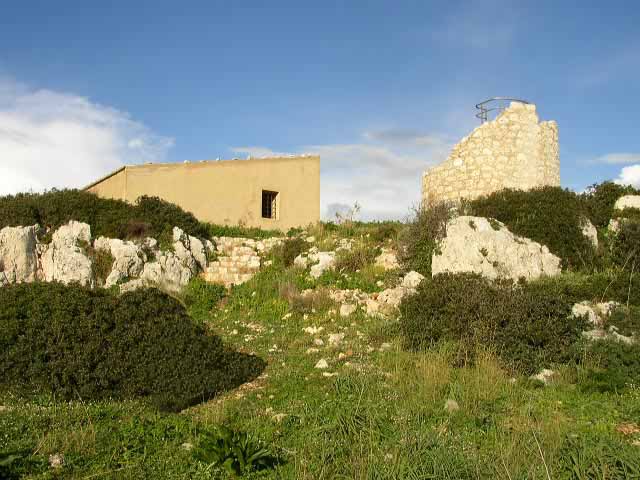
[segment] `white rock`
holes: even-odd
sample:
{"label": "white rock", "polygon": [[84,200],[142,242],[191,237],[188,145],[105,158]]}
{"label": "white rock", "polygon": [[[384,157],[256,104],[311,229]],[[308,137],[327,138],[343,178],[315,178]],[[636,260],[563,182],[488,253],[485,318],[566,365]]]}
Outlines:
{"label": "white rock", "polygon": [[314,368],[319,369],[326,369],[328,368],[328,364],[326,360],[325,359],[321,359],[316,363]]}
{"label": "white rock", "polygon": [[595,309],[591,306],[591,302],[585,301],[573,305],[572,310],[572,315],[575,317],[579,317],[586,316],[588,322],[595,326],[601,326],[602,322],[600,316],[596,313]]}
{"label": "white rock", "polygon": [[325,270],[333,269],[335,265],[335,252],[319,252],[308,257],[313,261],[318,262],[311,266],[310,275],[314,278],[319,278]]}
{"label": "white rock", "polygon": [[302,331],[311,335],[315,335],[318,333],[319,333],[324,330],[324,327],[320,327],[308,326],[310,327],[305,327]]}
{"label": "white rock", "polygon": [[412,272],[407,273],[403,279],[401,284],[404,288],[411,289],[416,289],[425,277],[419,273],[414,271],[410,271]]}
{"label": "white rock", "polygon": [[318,338],[317,338],[312,342],[317,346],[322,346],[324,345],[324,341],[322,339]]}
{"label": "white rock", "polygon": [[548,369],[544,369],[539,373],[531,376],[530,378],[536,380],[538,380],[544,383],[545,385],[548,384],[551,379],[555,374],[556,373],[552,370]]}
{"label": "white rock", "polygon": [[310,236],[306,238],[306,242],[310,243],[314,243],[316,240],[314,236]]}
{"label": "white rock", "polygon": [[445,403],[444,409],[448,412],[451,413],[459,410],[460,409],[459,405],[457,401],[453,399],[448,399]]}
{"label": "white rock", "polygon": [[144,265],[143,259],[145,256],[140,247],[133,242],[116,239],[111,239],[103,237],[99,237],[94,243],[94,249],[108,251],[114,258],[112,269],[105,281],[105,287],[110,287],[119,283],[124,279],[138,277],[142,272]]}
{"label": "white rock", "polygon": [[376,257],[375,261],[375,265],[383,268],[386,270],[394,270],[400,267],[396,254],[393,250],[386,248],[382,248],[381,254]]}
{"label": "white rock", "polygon": [[185,265],[182,259],[173,252],[158,252],[155,262],[145,263],[140,279],[147,283],[156,284],[162,288],[175,292],[186,286],[194,275],[193,270],[195,263]]}
{"label": "white rock", "polygon": [[29,282],[36,280],[38,265],[38,258],[36,248],[37,241],[36,236],[39,226],[34,225],[27,227],[6,227],[0,230],[0,286],[3,284]]}
{"label": "white rock", "polygon": [[597,230],[595,226],[591,223],[589,219],[583,217],[581,228],[582,234],[590,241],[594,248],[598,248],[598,239]]}
{"label": "white rock", "polygon": [[640,209],[640,195],[626,195],[619,198],[616,202],[614,206],[614,210],[623,210],[626,208],[631,208]]}
{"label": "white rock", "polygon": [[64,464],[65,463],[64,456],[63,454],[51,454],[53,455],[49,455],[49,463],[50,467],[56,469],[61,468]]}
{"label": "white rock", "polygon": [[76,282],[82,285],[93,287],[94,281],[91,261],[79,244],[83,243],[88,246],[91,242],[90,225],[74,221],[70,221],[67,225],[63,225],[53,234],[51,243],[46,248],[41,257],[42,274],[45,281],[58,281],[65,284]]}
{"label": "white rock", "polygon": [[346,334],[342,333],[338,333],[336,334],[329,334],[328,337],[328,344],[331,346],[337,346],[341,344]]}
{"label": "white rock", "polygon": [[[531,280],[544,275],[552,276],[560,273],[560,259],[549,252],[547,247],[525,238],[513,235],[506,227],[498,222],[490,222],[484,217],[461,216],[451,220],[447,225],[447,235],[440,243],[440,254],[434,253],[432,259],[432,275],[448,272],[456,273],[465,272],[479,273],[489,279],[506,278]],[[492,224],[497,225],[497,229],[493,228]]]}
{"label": "white rock", "polygon": [[351,304],[342,304],[340,308],[340,316],[343,317],[347,317],[354,313],[357,309],[357,305]]}

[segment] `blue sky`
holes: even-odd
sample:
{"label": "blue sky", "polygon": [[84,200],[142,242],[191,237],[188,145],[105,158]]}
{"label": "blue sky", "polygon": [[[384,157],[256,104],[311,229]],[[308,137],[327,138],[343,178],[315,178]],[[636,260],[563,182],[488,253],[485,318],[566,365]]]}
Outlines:
{"label": "blue sky", "polygon": [[563,186],[578,190],[597,181],[611,179],[640,184],[640,3],[633,1],[517,2],[495,1],[338,1],[306,2],[182,1],[36,2],[25,0],[4,4],[0,18],[0,192],[81,185],[125,163],[262,156],[274,152],[290,153],[313,152],[322,156],[322,204],[325,215],[358,201],[364,218],[401,218],[419,199],[420,172],[445,158],[451,146],[476,126],[474,103],[495,95],[518,96],[536,102],[541,119],[559,122]]}

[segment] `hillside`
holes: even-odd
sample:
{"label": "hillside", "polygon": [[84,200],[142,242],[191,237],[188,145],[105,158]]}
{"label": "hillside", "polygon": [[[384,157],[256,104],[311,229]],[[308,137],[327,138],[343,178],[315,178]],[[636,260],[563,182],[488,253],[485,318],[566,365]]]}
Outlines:
{"label": "hillside", "polygon": [[[440,204],[416,213],[410,222],[361,223],[347,218],[285,233],[234,230],[201,224],[173,206],[144,199],[136,206],[64,201],[78,193],[0,198],[0,227],[41,225],[33,229],[35,266],[72,226],[69,221],[85,222],[92,232],[84,244],[76,237],[70,249],[90,262],[94,285],[79,286],[67,276],[48,280],[34,265],[30,280],[0,287],[0,383],[0,477],[13,478],[285,478],[289,479],[528,478],[588,479],[640,478],[640,211],[636,203],[640,192],[605,182],[580,195],[551,186],[529,192],[504,191],[455,207]],[[135,274],[119,276],[108,289],[100,286],[116,269],[116,257],[97,257],[99,234],[121,242],[145,257]],[[260,266],[245,282],[225,288],[202,280],[210,266],[227,268],[221,258],[240,258],[246,251]],[[164,284],[130,284],[159,262],[178,258],[190,273],[188,281],[168,290]],[[1,274],[17,271],[0,233],[0,258],[5,258]],[[124,227],[145,221],[143,233]],[[149,250],[142,248],[151,236],[159,243]]]}

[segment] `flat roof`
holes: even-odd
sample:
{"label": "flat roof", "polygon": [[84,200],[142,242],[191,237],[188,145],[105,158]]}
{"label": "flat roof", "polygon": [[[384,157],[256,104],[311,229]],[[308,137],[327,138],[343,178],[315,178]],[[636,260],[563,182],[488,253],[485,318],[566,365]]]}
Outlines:
{"label": "flat roof", "polygon": [[215,165],[235,163],[240,162],[273,161],[304,159],[320,159],[319,155],[302,154],[302,155],[275,156],[269,157],[250,157],[246,159],[236,158],[224,160],[203,160],[193,161],[187,160],[180,162],[161,162],[155,163],[151,162],[140,164],[125,165],[101,177],[83,188],[83,190],[87,190],[129,168],[171,167],[181,167],[206,164]]}

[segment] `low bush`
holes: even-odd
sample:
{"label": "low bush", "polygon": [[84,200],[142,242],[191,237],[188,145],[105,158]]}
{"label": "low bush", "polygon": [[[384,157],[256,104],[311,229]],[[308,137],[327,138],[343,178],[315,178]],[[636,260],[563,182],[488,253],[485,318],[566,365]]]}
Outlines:
{"label": "low bush", "polygon": [[610,256],[613,264],[625,270],[632,271],[637,271],[640,267],[640,219],[630,219],[621,222],[619,231],[610,238]]}
{"label": "low bush", "polygon": [[446,224],[454,214],[453,205],[446,203],[441,203],[416,210],[414,217],[398,234],[398,258],[404,269],[416,271],[427,277],[431,276],[431,266],[432,256],[438,247],[438,243],[446,234]]}
{"label": "low bush", "polygon": [[332,307],[334,303],[329,296],[328,290],[322,288],[301,292],[297,286],[291,282],[282,282],[279,287],[279,294],[282,299],[286,300],[289,305],[291,311],[298,314],[312,313],[316,311],[320,311],[327,310]]}
{"label": "low bush", "polygon": [[182,298],[190,313],[195,318],[206,318],[209,313],[217,307],[218,303],[226,296],[226,290],[224,286],[207,282],[200,277],[194,277],[185,287],[181,292]]}
{"label": "low bush", "polygon": [[640,345],[610,340],[602,340],[589,343],[582,348],[582,358],[583,370],[579,377],[579,384],[582,391],[589,392],[621,392],[625,389],[633,386],[637,389],[640,378]]}
{"label": "low bush", "polygon": [[118,200],[101,198],[91,193],[77,190],[53,190],[41,194],[31,193],[22,193],[12,196],[0,197],[0,227],[38,224],[55,229],[71,220],[87,223],[91,225],[93,237],[104,236],[115,238],[135,238],[143,236],[157,237],[163,232],[177,226],[192,236],[207,237],[209,233],[209,227],[201,223],[190,213],[175,205],[155,197],[142,196],[133,204]]}
{"label": "low bush", "polygon": [[341,249],[336,254],[335,271],[343,273],[354,273],[372,264],[379,253],[377,249],[369,245],[361,245],[353,245],[351,249]]}
{"label": "low bush", "polygon": [[571,191],[557,187],[546,186],[527,191],[506,189],[468,202],[465,206],[466,213],[471,215],[497,219],[506,225],[512,233],[531,239],[548,247],[551,252],[560,257],[564,268],[575,269],[592,269],[595,259],[595,250],[590,242],[582,233],[583,220],[588,217],[588,211],[579,195]]}
{"label": "low bush", "polygon": [[309,244],[306,240],[300,237],[294,237],[292,238],[288,238],[282,242],[282,244],[274,248],[274,253],[281,258],[285,267],[293,265],[295,258],[309,249]]}
{"label": "low bush", "polygon": [[640,190],[634,188],[630,186],[623,186],[610,181],[592,185],[580,196],[587,211],[590,219],[597,228],[606,228],[611,218],[615,217],[614,210],[614,206],[616,202],[621,196],[628,195],[636,195],[640,194]]}
{"label": "low bush", "polygon": [[264,362],[258,358],[226,350],[219,337],[207,335],[203,327],[192,321],[178,301],[155,289],[143,289],[117,297],[103,290],[92,290],[72,285],[34,283],[5,286],[0,292],[0,385],[27,396],[47,390],[64,399],[92,399],[149,397],[159,408],[170,410],[179,410],[256,377],[264,367]]}
{"label": "low bush", "polygon": [[571,348],[579,338],[584,326],[584,319],[570,317],[573,301],[553,284],[529,284],[515,285],[510,281],[492,282],[474,274],[444,274],[422,282],[416,294],[406,298],[401,304],[401,328],[406,346],[411,349],[419,349],[431,346],[441,341],[453,341],[459,344],[461,359],[472,358],[477,346],[494,350],[508,366],[530,374],[553,363],[564,362],[572,358]]}
{"label": "low bush", "polygon": [[255,227],[247,227],[239,225],[238,226],[216,225],[218,224],[205,223],[209,238],[210,237],[231,237],[256,238],[263,238],[280,237],[284,235],[280,230],[265,230]]}
{"label": "low bush", "polygon": [[597,302],[612,301],[633,305],[640,305],[640,274],[618,270],[610,270],[603,272],[599,272],[588,275],[577,273],[564,274],[554,277],[547,277],[536,280],[532,284],[548,285],[552,288],[556,289],[573,302],[577,303],[585,300]]}

